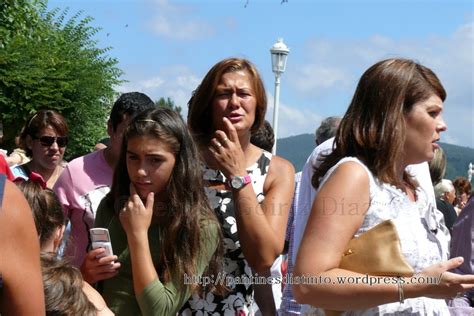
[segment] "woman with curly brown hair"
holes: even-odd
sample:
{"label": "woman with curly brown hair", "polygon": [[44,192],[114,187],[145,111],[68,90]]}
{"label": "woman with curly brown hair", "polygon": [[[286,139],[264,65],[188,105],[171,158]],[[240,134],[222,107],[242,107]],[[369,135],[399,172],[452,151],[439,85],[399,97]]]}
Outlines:
{"label": "woman with curly brown hair", "polygon": [[456,197],[453,203],[453,204],[458,215],[465,206],[471,194],[471,191],[472,187],[470,182],[464,177],[458,177],[454,179],[453,183],[456,193]]}

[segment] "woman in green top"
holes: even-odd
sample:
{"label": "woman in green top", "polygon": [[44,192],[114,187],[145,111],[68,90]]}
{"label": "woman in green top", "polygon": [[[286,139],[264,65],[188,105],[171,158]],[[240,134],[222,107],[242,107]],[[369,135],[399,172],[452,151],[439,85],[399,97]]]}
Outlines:
{"label": "woman in green top", "polygon": [[[118,315],[175,315],[193,292],[202,289],[202,275],[218,275],[218,258],[222,258],[221,234],[219,225],[206,199],[197,150],[187,129],[179,114],[169,109],[158,108],[146,111],[132,120],[124,135],[121,153],[115,171],[111,191],[102,201],[97,212],[95,226],[109,228],[113,250],[121,264],[117,275],[101,282],[102,293],[109,307]],[[224,288],[218,284],[215,290]]]}

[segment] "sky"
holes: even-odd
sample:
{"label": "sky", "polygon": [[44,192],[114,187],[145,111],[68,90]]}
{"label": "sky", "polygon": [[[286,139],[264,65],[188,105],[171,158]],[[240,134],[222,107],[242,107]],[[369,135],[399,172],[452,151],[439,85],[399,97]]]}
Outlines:
{"label": "sky", "polygon": [[90,25],[102,28],[96,36],[98,47],[109,47],[108,56],[117,58],[126,82],[116,89],[121,92],[142,91],[155,100],[169,97],[187,113],[186,105],[191,94],[211,67],[225,57],[245,57],[257,66],[264,81],[269,102],[266,118],[272,123],[275,79],[271,69],[270,47],[281,37],[290,50],[286,70],[281,79],[278,132],[278,138],[313,132],[326,116],[343,116],[351,99],[360,76],[371,65],[385,58],[400,57],[413,59],[430,68],[438,75],[448,94],[443,115],[449,129],[440,137],[443,142],[474,148],[474,1],[440,0],[288,0],[283,3],[279,0],[186,0],[181,1],[161,0],[82,0],[78,1],[50,0],[47,8],[68,8],[71,14],[82,11],[82,15],[94,18]]}

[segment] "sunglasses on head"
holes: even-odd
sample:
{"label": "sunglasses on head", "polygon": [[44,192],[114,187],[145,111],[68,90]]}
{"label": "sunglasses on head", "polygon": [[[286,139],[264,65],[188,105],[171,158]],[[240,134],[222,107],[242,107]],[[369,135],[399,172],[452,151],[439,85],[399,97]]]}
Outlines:
{"label": "sunglasses on head", "polygon": [[48,147],[52,146],[54,143],[55,142],[57,143],[58,147],[66,147],[68,143],[68,137],[66,136],[59,136],[55,137],[51,136],[43,136],[35,138],[38,139],[43,146]]}

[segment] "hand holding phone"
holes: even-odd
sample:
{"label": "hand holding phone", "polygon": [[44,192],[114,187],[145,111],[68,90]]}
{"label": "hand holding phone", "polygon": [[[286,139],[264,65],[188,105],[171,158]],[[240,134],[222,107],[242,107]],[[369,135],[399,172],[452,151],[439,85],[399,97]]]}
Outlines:
{"label": "hand holding phone", "polygon": [[[109,279],[117,275],[121,265],[117,260],[117,256],[113,255],[113,253],[110,236],[108,230],[104,228],[94,228],[90,230],[90,235],[92,242],[92,246],[93,250],[89,251],[85,257],[80,269],[83,276],[84,280],[90,284],[94,284],[99,281]],[[102,247],[105,250],[95,250]]]}
{"label": "hand holding phone", "polygon": [[104,228],[92,228],[91,230],[90,228],[90,233],[92,244],[92,248],[95,249],[100,248],[104,248],[106,251],[99,256],[96,258],[101,258],[107,256],[112,256],[113,254],[112,246],[108,229]]}

